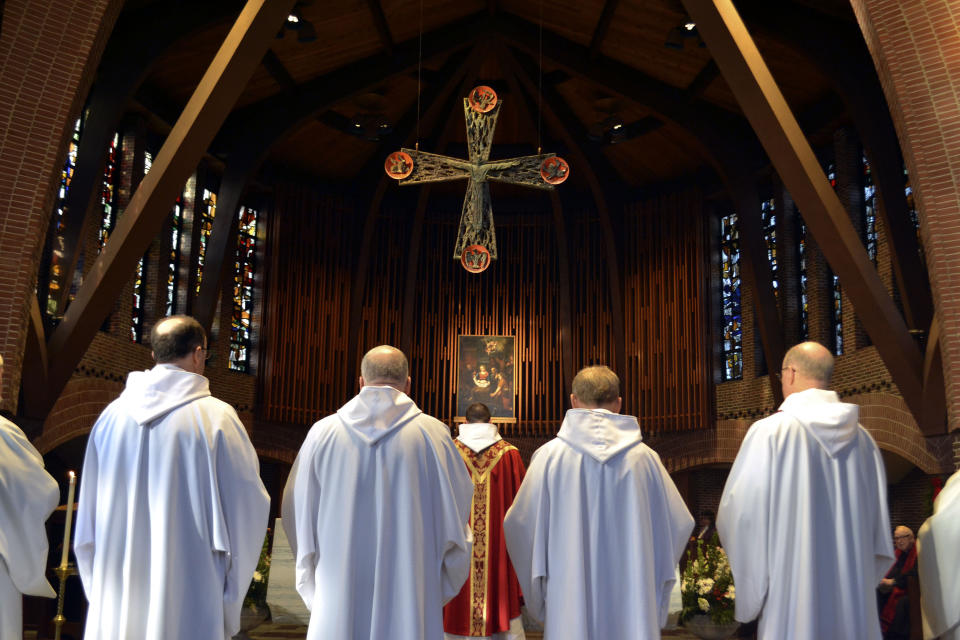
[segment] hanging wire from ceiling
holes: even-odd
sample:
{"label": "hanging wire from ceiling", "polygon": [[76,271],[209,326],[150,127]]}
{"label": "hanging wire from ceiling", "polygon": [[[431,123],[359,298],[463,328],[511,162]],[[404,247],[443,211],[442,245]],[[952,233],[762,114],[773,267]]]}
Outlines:
{"label": "hanging wire from ceiling", "polygon": [[418,48],[417,94],[417,109],[416,132],[415,149],[419,151],[420,131],[421,107],[421,90],[422,68],[422,49],[423,27],[423,0],[420,0],[419,23]]}
{"label": "hanging wire from ceiling", "polygon": [[542,70],[543,66],[542,62],[543,58],[542,53],[543,27],[542,4],[542,0],[539,0],[538,5],[539,42],[538,43],[538,108],[537,131],[537,155],[542,155],[542,139],[541,135],[542,125]]}

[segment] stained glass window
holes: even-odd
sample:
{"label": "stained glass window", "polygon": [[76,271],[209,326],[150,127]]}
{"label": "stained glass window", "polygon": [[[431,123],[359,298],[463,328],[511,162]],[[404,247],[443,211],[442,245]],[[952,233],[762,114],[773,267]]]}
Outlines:
{"label": "stained glass window", "polygon": [[761,202],[761,211],[762,231],[765,242],[775,296],[779,298],[779,271],[777,255],[776,215],[775,202],[773,198]]}
{"label": "stained glass window", "polygon": [[[147,253],[139,260],[135,273],[132,297],[131,318],[131,340],[138,343],[142,342],[142,334],[144,314],[144,306],[146,294],[145,263],[147,259]],[[152,165],[152,154],[146,150],[144,157],[144,176],[148,173]]]}
{"label": "stained glass window", "polygon": [[797,222],[797,249],[798,257],[797,264],[799,304],[800,318],[799,326],[800,334],[800,340],[805,341],[809,339],[808,317],[807,264],[806,226],[798,214],[795,218]]}
{"label": "stained glass window", "polygon": [[866,157],[862,155],[863,185],[864,204],[863,215],[863,236],[868,255],[872,261],[876,264],[878,241],[878,235],[876,223],[876,196],[871,167]]}
{"label": "stained glass window", "polygon": [[239,214],[237,244],[233,289],[233,307],[231,331],[229,369],[245,372],[249,371],[251,347],[251,321],[253,302],[253,289],[255,268],[257,224],[258,212],[248,207],[241,207]]}
{"label": "stained glass window", "polygon": [[179,279],[179,264],[181,252],[181,243],[183,224],[183,199],[181,194],[177,199],[171,212],[170,237],[170,251],[167,264],[166,293],[166,316],[177,314],[177,290]]}
{"label": "stained glass window", "polygon": [[199,295],[205,260],[205,256],[207,245],[212,228],[216,210],[216,194],[204,188],[203,193],[203,200],[199,209],[200,239],[196,276],[196,293]]}
{"label": "stained glass window", "polygon": [[[836,355],[841,355],[843,352],[843,319],[842,314],[843,310],[842,289],[839,278],[829,269],[830,294],[831,304],[831,339],[833,343],[833,350]],[[837,181],[835,165],[831,163],[827,169],[827,176],[833,189],[837,189]]]}
{"label": "stained glass window", "polygon": [[78,150],[82,129],[82,118],[78,118],[75,123],[73,134],[68,149],[68,153],[62,170],[53,223],[53,247],[51,252],[45,311],[48,315],[53,316],[58,313],[58,299],[61,289],[64,284],[61,280],[63,269],[63,241],[65,218],[65,204],[75,170]]}
{"label": "stained glass window", "polygon": [[120,136],[116,132],[108,147],[101,188],[101,196],[100,200],[102,213],[99,235],[99,246],[98,253],[102,251],[116,223],[116,203],[117,181],[119,174]]}
{"label": "stained glass window", "polygon": [[740,254],[738,224],[738,218],[735,212],[721,218],[721,235],[720,240],[722,279],[724,380],[742,379],[742,336],[741,313],[741,284],[739,268]]}

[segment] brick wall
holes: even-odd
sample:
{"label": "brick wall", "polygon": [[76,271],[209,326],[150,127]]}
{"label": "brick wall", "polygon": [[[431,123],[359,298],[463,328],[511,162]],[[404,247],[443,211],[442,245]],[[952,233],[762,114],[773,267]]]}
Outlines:
{"label": "brick wall", "polygon": [[39,259],[53,204],[57,177],[63,165],[73,122],[81,108],[113,24],[123,4],[123,0],[63,0],[59,2],[31,2],[27,0],[8,0],[3,7],[3,28],[0,34],[0,287],[4,293],[0,301],[0,347],[6,363],[3,379],[2,407],[15,412],[20,381],[30,299],[35,286]]}
{"label": "brick wall", "polygon": [[[960,40],[953,36],[960,21],[960,5],[952,2],[929,2],[921,0],[852,0],[852,5],[872,56],[891,111],[914,188],[938,319],[942,328],[943,363],[945,371],[954,371],[960,364],[960,263],[956,258],[960,245],[960,186],[954,177],[960,173],[960,103],[957,99],[957,89],[960,85]],[[946,376],[948,419],[951,430],[960,428],[960,380],[955,376]]]}

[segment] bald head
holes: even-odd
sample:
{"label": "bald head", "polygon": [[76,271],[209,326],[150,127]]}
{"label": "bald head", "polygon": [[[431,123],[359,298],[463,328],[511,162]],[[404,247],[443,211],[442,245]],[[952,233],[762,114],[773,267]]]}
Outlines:
{"label": "bald head", "polygon": [[150,335],[151,347],[155,361],[159,364],[170,363],[195,373],[202,374],[207,353],[207,340],[205,331],[198,321],[190,316],[182,315],[173,315],[160,320],[154,325]]}
{"label": "bald head", "polygon": [[828,349],[819,343],[810,341],[798,344],[791,348],[785,355],[781,372],[784,396],[811,388],[825,389],[829,387],[834,365],[834,358]]}
{"label": "bald head", "polygon": [[400,350],[388,345],[382,345],[369,350],[364,356],[361,363],[361,376],[360,381],[361,387],[366,385],[383,386],[390,386],[405,392],[409,392],[409,369],[406,357]]}
{"label": "bald head", "polygon": [[583,368],[575,377],[572,383],[571,405],[575,408],[597,409],[602,408],[615,412],[619,411],[621,402],[620,391],[620,382],[618,377],[608,366],[599,365]]}

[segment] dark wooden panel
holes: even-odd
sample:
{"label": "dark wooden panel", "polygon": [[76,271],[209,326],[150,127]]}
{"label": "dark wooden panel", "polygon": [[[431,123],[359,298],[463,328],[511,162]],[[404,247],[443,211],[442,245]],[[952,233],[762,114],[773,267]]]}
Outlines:
{"label": "dark wooden panel", "polygon": [[700,197],[694,193],[662,196],[627,207],[626,222],[627,246],[624,269],[627,354],[627,370],[624,376],[624,412],[638,416],[643,431],[648,433],[711,428],[714,423],[712,409],[713,389],[708,338],[709,316],[709,268],[705,222]]}
{"label": "dark wooden panel", "polygon": [[270,249],[266,260],[265,321],[263,327],[260,385],[259,420],[307,425],[334,411],[349,398],[355,385],[346,380],[348,297],[351,284],[349,230],[355,211],[345,199],[318,196],[308,188],[280,185],[277,190],[269,237]]}

